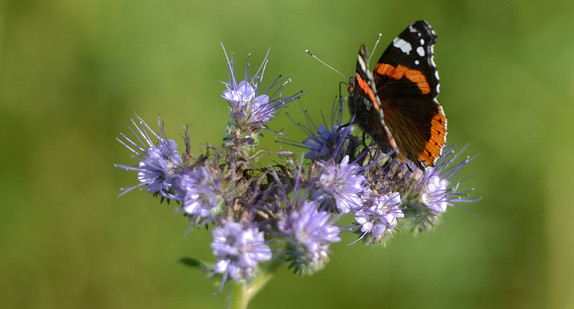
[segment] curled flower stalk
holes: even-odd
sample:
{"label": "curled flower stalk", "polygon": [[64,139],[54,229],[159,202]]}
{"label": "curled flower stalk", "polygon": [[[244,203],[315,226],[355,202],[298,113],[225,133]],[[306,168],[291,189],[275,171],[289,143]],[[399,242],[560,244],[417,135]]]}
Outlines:
{"label": "curled flower stalk", "polygon": [[152,130],[142,119],[138,117],[138,121],[130,120],[133,126],[128,128],[132,132],[134,137],[131,138],[123,133],[118,140],[121,143],[128,149],[139,162],[138,167],[116,164],[115,166],[126,170],[130,170],[138,172],[138,176],[139,184],[122,190],[122,195],[134,189],[145,186],[148,192],[154,194],[158,194],[165,198],[173,198],[172,190],[176,176],[182,165],[182,160],[177,150],[177,145],[175,141],[166,139],[163,132],[163,125],[159,122],[159,133]]}
{"label": "curled flower stalk", "polygon": [[249,56],[244,77],[240,81],[236,75],[233,54],[228,55],[223,47],[227,61],[229,80],[223,84],[227,87],[223,92],[222,97],[229,102],[230,110],[230,118],[226,130],[227,134],[225,138],[226,142],[223,144],[227,147],[245,147],[249,148],[257,146],[257,137],[271,119],[275,118],[277,111],[285,107],[286,104],[297,99],[301,96],[301,92],[285,97],[283,95],[283,89],[286,84],[290,82],[290,79],[278,77],[267,90],[262,90],[261,86],[268,61],[268,52],[259,68],[254,76],[249,76]]}
{"label": "curled flower stalk", "polygon": [[[136,162],[133,166],[116,164],[121,169],[136,172],[137,184],[122,190],[121,194],[138,189],[175,203],[181,215],[187,217],[191,228],[209,229],[212,238],[211,247],[214,258],[212,264],[187,257],[183,260],[187,265],[198,266],[210,277],[220,281],[220,291],[228,287],[231,294],[230,308],[244,308],[284,264],[296,274],[311,275],[323,269],[328,264],[333,243],[340,242],[342,233],[351,233],[355,238],[350,245],[386,245],[398,231],[416,233],[427,232],[436,227],[445,211],[460,202],[471,202],[470,191],[459,191],[461,181],[455,178],[472,159],[458,159],[461,153],[448,148],[435,166],[424,170],[399,161],[392,153],[383,153],[377,146],[370,147],[368,137],[357,136],[352,124],[343,121],[342,106],[346,105],[346,98],[337,98],[329,122],[317,125],[305,114],[307,125],[297,124],[308,136],[300,142],[289,142],[305,152],[283,151],[276,153],[260,148],[257,141],[263,131],[273,132],[272,121],[287,104],[301,97],[301,91],[289,96],[283,96],[283,91],[290,80],[279,76],[269,86],[263,87],[268,54],[253,76],[248,63],[242,76],[236,76],[233,54],[225,53],[229,77],[221,96],[228,105],[230,110],[225,137],[219,148],[208,144],[206,152],[195,156],[190,150],[191,138],[186,131],[181,153],[176,142],[166,137],[161,121],[155,131],[140,118],[131,121],[129,135],[121,134],[118,140],[132,155]],[[272,158],[273,165],[263,165],[259,161],[262,152]]]}

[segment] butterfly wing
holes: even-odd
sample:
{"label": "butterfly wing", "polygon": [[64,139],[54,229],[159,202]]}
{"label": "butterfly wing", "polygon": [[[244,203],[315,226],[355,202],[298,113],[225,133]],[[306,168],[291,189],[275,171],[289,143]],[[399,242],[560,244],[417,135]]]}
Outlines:
{"label": "butterfly wing", "polygon": [[437,37],[431,26],[425,21],[418,21],[412,24],[396,37],[381,56],[373,72],[373,77],[382,111],[383,120],[395,141],[398,148],[398,157],[403,161],[410,160],[422,167],[433,166],[437,158],[441,155],[442,149],[446,142],[446,131],[447,120],[442,108],[436,99],[439,92],[439,83],[438,72],[433,59],[434,53],[434,47]]}
{"label": "butterfly wing", "polygon": [[359,51],[355,75],[351,77],[348,89],[349,93],[349,109],[354,121],[363,131],[371,136],[372,140],[384,151],[397,150],[397,145],[389,129],[385,124],[383,120],[383,112],[373,75],[368,66],[368,57],[366,49],[363,44]]}

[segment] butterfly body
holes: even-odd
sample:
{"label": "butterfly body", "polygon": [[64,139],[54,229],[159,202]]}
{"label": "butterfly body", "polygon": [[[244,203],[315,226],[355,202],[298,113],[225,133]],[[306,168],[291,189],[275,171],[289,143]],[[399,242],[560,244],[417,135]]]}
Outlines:
{"label": "butterfly body", "polygon": [[417,21],[408,27],[396,37],[383,53],[372,72],[368,67],[369,59],[366,49],[363,44],[359,51],[355,76],[351,77],[348,89],[349,93],[349,108],[355,122],[385,152],[394,150],[399,160],[406,162],[411,161],[423,168],[433,166],[440,155],[446,142],[446,117],[441,106],[436,99],[439,92],[439,80],[434,58],[434,46],[437,37],[430,25],[425,21]]}

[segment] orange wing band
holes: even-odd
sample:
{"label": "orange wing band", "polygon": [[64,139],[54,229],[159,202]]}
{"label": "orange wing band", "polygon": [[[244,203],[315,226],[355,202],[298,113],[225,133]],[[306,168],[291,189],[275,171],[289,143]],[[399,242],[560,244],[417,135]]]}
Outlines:
{"label": "orange wing band", "polygon": [[436,160],[442,153],[442,149],[445,144],[447,131],[446,130],[446,118],[441,108],[439,108],[439,112],[432,118],[431,129],[431,135],[430,139],[426,142],[424,152],[420,154],[419,159],[421,161],[425,161],[427,166],[433,166]]}
{"label": "orange wing band", "polygon": [[360,88],[362,93],[368,95],[369,99],[372,103],[375,109],[378,111],[380,110],[380,106],[377,104],[377,100],[374,93],[371,89],[371,88],[365,80],[357,73],[356,74],[356,79],[358,87]]}
{"label": "orange wing band", "polygon": [[380,63],[375,67],[375,72],[379,74],[393,78],[398,80],[405,77],[410,81],[416,84],[420,90],[422,94],[426,94],[430,93],[430,87],[425,77],[422,72],[418,70],[410,69],[407,67],[399,65],[395,68],[394,66],[388,64]]}

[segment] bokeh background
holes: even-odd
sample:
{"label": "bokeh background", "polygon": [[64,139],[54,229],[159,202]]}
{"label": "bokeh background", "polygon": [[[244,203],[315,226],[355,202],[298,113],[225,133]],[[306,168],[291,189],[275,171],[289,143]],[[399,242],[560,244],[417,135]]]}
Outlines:
{"label": "bokeh background", "polygon": [[[173,208],[137,191],[118,199],[119,188],[136,184],[136,175],[112,167],[114,163],[132,164],[129,153],[115,139],[135,112],[154,126],[158,115],[165,119],[167,136],[178,139],[188,124],[196,154],[208,143],[219,145],[227,117],[227,104],[220,96],[228,72],[220,41],[234,54],[241,72],[249,52],[255,69],[271,45],[267,82],[280,73],[292,78],[286,93],[304,90],[308,94],[286,110],[293,117],[301,120],[303,106],[319,123],[321,110],[328,115],[342,78],[302,52],[308,48],[346,75],[353,74],[359,44],[372,47],[379,31],[384,35],[377,54],[413,20],[428,19],[439,36],[435,51],[441,78],[441,102],[449,119],[449,142],[467,146],[466,155],[480,154],[463,172],[464,188],[475,187],[481,202],[462,205],[478,215],[452,207],[437,230],[424,236],[397,235],[385,249],[350,245],[351,237],[333,246],[332,261],[316,276],[300,278],[283,269],[250,305],[255,308],[574,308],[573,166],[574,140],[574,2],[565,0],[531,1],[485,0],[449,1],[290,1],[106,0],[96,1],[54,0],[48,1],[0,0],[0,138],[2,147],[0,187],[0,308],[223,308],[225,295],[214,296],[218,285],[196,270],[184,267],[176,261],[185,255],[211,260],[210,234],[199,230],[186,234],[186,218],[175,216]],[[284,129],[294,141],[304,136],[284,113],[270,124],[276,130]],[[264,146],[278,150],[272,134],[266,135]]]}

